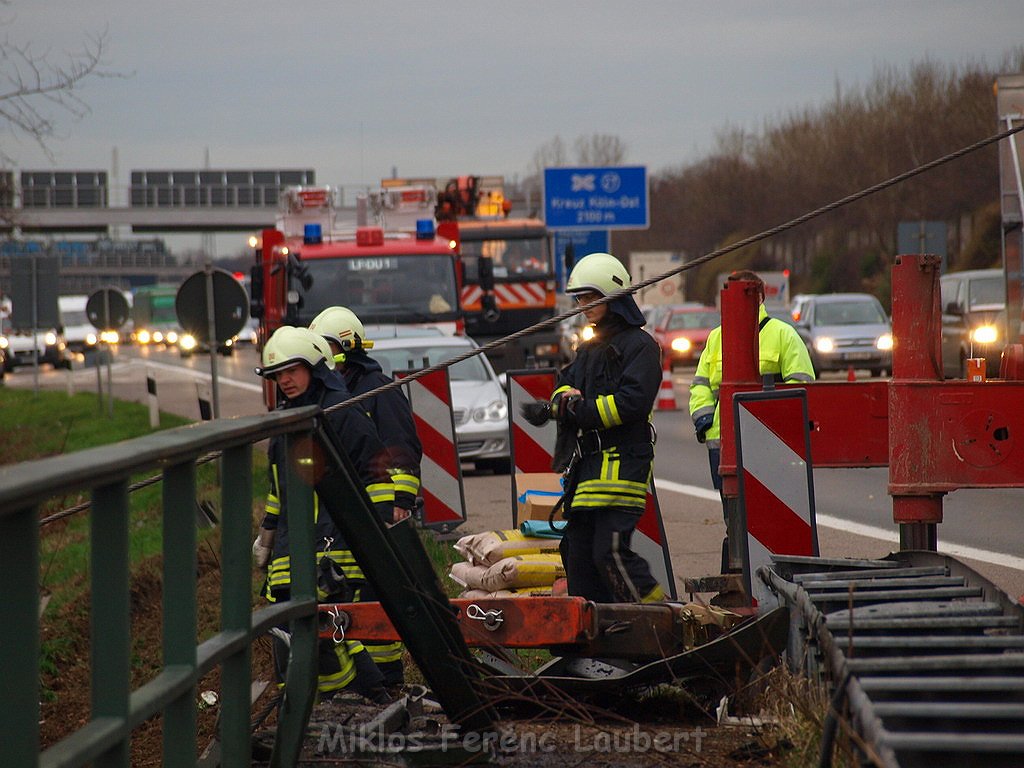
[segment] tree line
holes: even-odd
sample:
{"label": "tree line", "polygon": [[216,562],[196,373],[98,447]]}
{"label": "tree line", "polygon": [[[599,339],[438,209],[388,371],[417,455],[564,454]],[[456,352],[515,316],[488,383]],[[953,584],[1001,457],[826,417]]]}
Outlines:
{"label": "tree line", "polygon": [[[995,68],[976,62],[949,65],[924,60],[903,70],[881,66],[865,86],[844,91],[837,85],[835,96],[820,107],[798,109],[764,121],[758,132],[728,127],[718,134],[714,150],[700,160],[650,175],[650,229],[614,233],[614,250],[620,255],[643,250],[671,250],[690,260],[770,228],[990,136],[998,131],[994,85],[998,74],[1024,71],[1024,47],[1004,55]],[[947,223],[949,269],[981,268],[1000,264],[1000,227],[998,149],[992,145],[769,239],[685,272],[688,298],[713,303],[718,273],[745,267],[760,270],[790,269],[792,292],[867,291],[890,303],[890,267],[897,252],[897,229],[899,222],[938,221]],[[626,146],[613,137],[596,135],[575,140],[576,155],[599,165],[623,162]],[[566,165],[568,150],[558,136],[535,153],[533,172],[546,165]]]}

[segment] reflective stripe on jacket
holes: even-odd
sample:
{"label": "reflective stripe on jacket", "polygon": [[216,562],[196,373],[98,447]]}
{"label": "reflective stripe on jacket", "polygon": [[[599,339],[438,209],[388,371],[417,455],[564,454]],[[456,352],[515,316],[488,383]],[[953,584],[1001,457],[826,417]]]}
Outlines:
{"label": "reflective stripe on jacket", "polygon": [[571,388],[580,390],[583,399],[575,406],[576,424],[582,432],[581,444],[594,446],[580,460],[576,470],[577,485],[572,499],[567,501],[569,511],[613,507],[642,512],[645,506],[654,452],[649,422],[661,381],[660,351],[657,343],[648,333],[610,314],[598,325],[594,338],[579,347],[575,360],[560,372],[552,400],[557,402],[565,391]]}

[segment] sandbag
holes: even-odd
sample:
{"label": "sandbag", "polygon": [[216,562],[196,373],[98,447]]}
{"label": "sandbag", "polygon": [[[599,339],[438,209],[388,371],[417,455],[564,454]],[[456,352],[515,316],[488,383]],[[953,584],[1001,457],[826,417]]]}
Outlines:
{"label": "sandbag", "polygon": [[483,577],[487,570],[486,566],[472,564],[468,562],[457,562],[452,564],[449,574],[450,578],[465,589],[485,589],[483,585]]}
{"label": "sandbag", "polygon": [[514,588],[549,587],[558,579],[565,576],[565,570],[559,554],[556,552],[547,554],[531,554],[508,557],[487,568],[481,579],[481,588],[491,591]]}
{"label": "sandbag", "polygon": [[456,550],[468,561],[475,564],[493,565],[508,557],[519,555],[552,553],[558,550],[559,543],[557,539],[528,536],[519,530],[501,530],[484,532],[463,537],[454,545]]}

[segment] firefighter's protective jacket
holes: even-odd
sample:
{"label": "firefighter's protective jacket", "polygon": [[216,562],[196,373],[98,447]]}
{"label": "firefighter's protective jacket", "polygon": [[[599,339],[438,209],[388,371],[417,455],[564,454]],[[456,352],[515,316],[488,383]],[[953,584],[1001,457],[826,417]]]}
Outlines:
{"label": "firefighter's protective jacket", "polygon": [[[422,457],[422,446],[416,431],[410,403],[400,390],[393,389],[376,395],[361,404],[376,426],[377,431],[387,450],[387,465],[395,490],[395,505],[407,510],[413,510],[420,486],[420,464]],[[360,395],[389,383],[393,380],[384,373],[379,363],[360,351],[348,351],[346,355],[343,374],[347,385],[353,396]]]}
{"label": "firefighter's protective jacket", "polygon": [[[779,383],[811,382],[815,378],[812,364],[804,342],[793,327],[781,320],[769,317],[763,303],[759,308],[759,368],[762,375],[773,374]],[[719,389],[722,379],[722,330],[720,326],[711,331],[690,386],[689,411],[694,424],[704,415],[713,414],[712,425],[705,434],[708,448],[720,447]]]}
{"label": "firefighter's protective jacket", "polygon": [[580,390],[583,399],[574,405],[575,423],[580,431],[579,441],[581,456],[575,471],[575,494],[566,503],[567,510],[574,513],[596,508],[617,508],[641,514],[644,510],[654,452],[650,420],[661,379],[660,351],[657,342],[638,326],[626,321],[622,315],[609,311],[595,329],[595,336],[579,348],[576,358],[560,372],[552,398],[557,409],[565,392],[572,388]]}
{"label": "firefighter's protective jacket", "polygon": [[[393,515],[394,489],[383,458],[386,451],[370,418],[358,407],[335,409],[325,416],[326,427],[334,432],[351,459],[369,498],[382,520],[390,521]],[[290,565],[287,505],[288,490],[284,483],[284,459],[285,437],[278,436],[271,439],[268,450],[270,485],[262,527],[276,530],[267,581],[267,597],[272,598],[274,589],[288,587],[290,583]],[[314,492],[314,538],[318,550],[338,563],[347,578],[358,581],[364,578],[341,534]],[[281,407],[286,409],[314,405],[327,409],[350,398],[350,394],[340,374],[329,370],[322,363],[317,365],[309,389],[301,396],[284,403]],[[305,457],[292,457],[302,463]]]}

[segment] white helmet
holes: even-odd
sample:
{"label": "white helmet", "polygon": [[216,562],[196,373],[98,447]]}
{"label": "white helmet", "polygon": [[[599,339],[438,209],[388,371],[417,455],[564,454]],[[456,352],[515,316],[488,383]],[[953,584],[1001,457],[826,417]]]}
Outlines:
{"label": "white helmet", "polygon": [[362,348],[372,348],[373,343],[366,340],[364,326],[355,313],[346,307],[340,306],[331,306],[319,313],[309,326],[310,330],[337,344],[345,351]]}
{"label": "white helmet", "polygon": [[261,376],[266,377],[282,369],[303,361],[312,368],[323,360],[329,369],[335,368],[332,352],[324,338],[306,328],[287,326],[281,326],[271,335],[264,347],[262,355],[263,366],[255,371]]}
{"label": "white helmet", "polygon": [[568,279],[565,291],[569,294],[588,292],[596,292],[603,296],[618,292],[631,284],[631,279],[627,269],[618,259],[610,254],[598,252],[589,254],[576,263]]}

